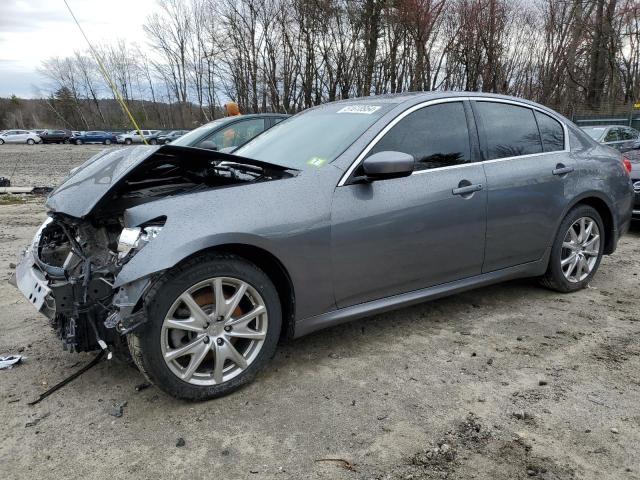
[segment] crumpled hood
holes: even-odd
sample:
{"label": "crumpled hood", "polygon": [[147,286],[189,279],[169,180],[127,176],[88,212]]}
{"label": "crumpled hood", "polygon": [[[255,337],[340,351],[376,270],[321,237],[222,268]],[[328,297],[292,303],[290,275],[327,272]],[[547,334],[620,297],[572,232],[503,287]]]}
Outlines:
{"label": "crumpled hood", "polygon": [[85,218],[96,206],[114,187],[137,167],[158,154],[196,158],[214,161],[229,161],[269,168],[273,170],[286,170],[286,167],[271,164],[219,152],[188,147],[180,147],[171,145],[157,146],[142,146],[108,149],[92,157],[70,174],[49,196],[46,203],[47,208],[52,212],[61,213],[77,218]]}

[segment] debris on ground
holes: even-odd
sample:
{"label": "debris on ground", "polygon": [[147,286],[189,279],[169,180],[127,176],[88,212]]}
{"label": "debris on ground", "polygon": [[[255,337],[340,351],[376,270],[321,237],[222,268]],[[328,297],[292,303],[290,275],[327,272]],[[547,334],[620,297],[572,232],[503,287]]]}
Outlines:
{"label": "debris on ground", "polygon": [[338,463],[345,469],[350,471],[357,472],[355,468],[355,464],[352,463],[344,459],[338,458],[322,458],[320,459],[316,459],[315,462],[334,462]]}
{"label": "debris on ground", "polygon": [[135,389],[137,393],[138,392],[145,390],[152,386],[152,384],[147,382],[143,382],[143,383],[136,385]]}
{"label": "debris on ground", "polygon": [[185,440],[181,437],[177,439],[176,443],[176,447],[180,448],[185,446],[186,444]]}
{"label": "debris on ground", "polygon": [[4,356],[0,357],[0,369],[10,369],[14,367],[12,366],[19,364],[21,361],[23,357],[20,355],[10,355],[8,356]]}
{"label": "debris on ground", "polygon": [[119,403],[115,403],[112,407],[109,412],[109,415],[119,418],[123,416],[124,411],[124,407],[126,407],[128,402],[124,401]]}

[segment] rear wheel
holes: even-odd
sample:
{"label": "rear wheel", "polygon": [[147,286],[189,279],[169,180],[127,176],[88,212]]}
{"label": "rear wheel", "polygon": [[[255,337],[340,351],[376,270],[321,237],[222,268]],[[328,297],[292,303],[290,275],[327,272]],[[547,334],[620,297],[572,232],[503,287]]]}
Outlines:
{"label": "rear wheel", "polygon": [[543,285],[563,293],[575,291],[586,287],[596,273],[603,255],[604,243],[604,228],[602,220],[599,214],[594,208],[587,205],[579,205],[571,210],[562,222],[553,244],[548,269],[542,280]]}
{"label": "rear wheel", "polygon": [[157,145],[158,142],[157,139],[153,138],[149,140],[149,144],[152,145]]}
{"label": "rear wheel", "polygon": [[109,139],[105,139],[103,143],[106,145],[110,145],[111,144],[111,140]]}
{"label": "rear wheel", "polygon": [[264,272],[250,262],[236,256],[208,254],[194,259],[172,269],[154,286],[145,299],[147,320],[138,331],[129,335],[129,344],[133,358],[141,371],[158,387],[175,397],[193,400],[201,400],[218,397],[230,393],[253,379],[258,371],[263,368],[275,352],[281,328],[281,308],[276,289]]}
{"label": "rear wheel", "polygon": [[0,139],[0,145],[4,144],[5,143],[3,139]]}
{"label": "rear wheel", "polygon": [[130,145],[132,144],[132,140],[128,138],[124,140],[125,145]]}
{"label": "rear wheel", "polygon": [[75,142],[76,145],[82,145],[83,143],[84,142],[80,139],[77,139]]}

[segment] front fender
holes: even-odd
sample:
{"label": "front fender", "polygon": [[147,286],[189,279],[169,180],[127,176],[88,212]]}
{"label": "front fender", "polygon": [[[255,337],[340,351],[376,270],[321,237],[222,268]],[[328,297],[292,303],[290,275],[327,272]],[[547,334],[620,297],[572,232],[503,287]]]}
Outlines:
{"label": "front fender", "polygon": [[[167,231],[166,224],[160,235],[141,250],[122,268],[115,280],[114,289],[171,268],[194,254],[207,249],[227,244],[240,244],[257,247],[271,252],[280,259],[276,246],[266,238],[246,233],[223,233],[198,237],[185,241],[185,232],[173,230]],[[288,267],[283,261],[283,266]]]}

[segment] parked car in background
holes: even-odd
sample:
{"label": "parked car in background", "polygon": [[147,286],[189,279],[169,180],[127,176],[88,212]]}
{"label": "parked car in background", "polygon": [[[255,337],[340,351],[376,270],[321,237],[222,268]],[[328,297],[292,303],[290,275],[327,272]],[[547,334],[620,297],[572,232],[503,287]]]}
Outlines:
{"label": "parked car in background", "polygon": [[161,130],[141,130],[142,136],[136,130],[132,130],[126,133],[117,135],[117,143],[128,145],[135,143],[143,143],[142,135],[148,142],[148,139],[155,135],[157,133]]}
{"label": "parked car in background", "polygon": [[632,214],[632,219],[635,221],[640,222],[640,150],[634,150],[625,153],[625,157],[628,159],[632,166],[631,176],[634,193],[634,202]]}
{"label": "parked car in background", "polygon": [[[507,280],[538,276],[546,287],[565,293],[581,290],[591,282],[604,255],[612,254],[629,225],[633,198],[629,161],[617,152],[598,144],[560,114],[533,102],[491,94],[442,92],[352,99],[318,106],[286,120],[236,150],[233,155],[176,145],[194,131],[171,144],[155,148],[114,149],[93,157],[52,192],[47,201],[49,214],[15,269],[15,283],[31,305],[51,319],[68,349],[80,351],[128,345],[137,367],[158,387],[177,397],[199,401],[224,395],[251,381],[273,356],[282,335],[297,337],[340,323]],[[212,142],[211,131],[200,130],[195,137]]]}
{"label": "parked car in background", "polygon": [[43,129],[31,129],[30,131],[37,134],[38,135],[39,135],[43,132],[47,130]]}
{"label": "parked car in background", "polygon": [[73,134],[70,130],[45,130],[39,135],[43,144],[52,143],[63,143],[68,144]]}
{"label": "parked car in background", "polygon": [[174,140],[180,137],[188,132],[188,130],[172,130],[170,131],[166,131],[160,132],[155,135],[151,136],[148,140],[149,143],[153,145],[158,144],[164,144],[169,143]]}
{"label": "parked car in background", "polygon": [[213,121],[191,131],[171,142],[171,145],[196,147],[212,150],[223,150],[227,152],[234,150],[288,117],[284,114],[250,114],[238,116],[227,117]]}
{"label": "parked car in background", "polygon": [[592,138],[598,142],[617,149],[622,152],[638,149],[640,149],[640,132],[630,127],[614,125],[609,126],[602,126],[584,127],[581,129]]}
{"label": "parked car in background", "polygon": [[30,145],[41,142],[41,138],[35,133],[27,130],[14,129],[12,130],[7,130],[0,134],[0,145],[6,143],[24,143]]}
{"label": "parked car in background", "polygon": [[116,136],[108,132],[102,131],[87,131],[78,136],[73,136],[70,141],[76,145],[87,144],[93,144],[98,143],[106,145],[109,145],[116,142]]}

